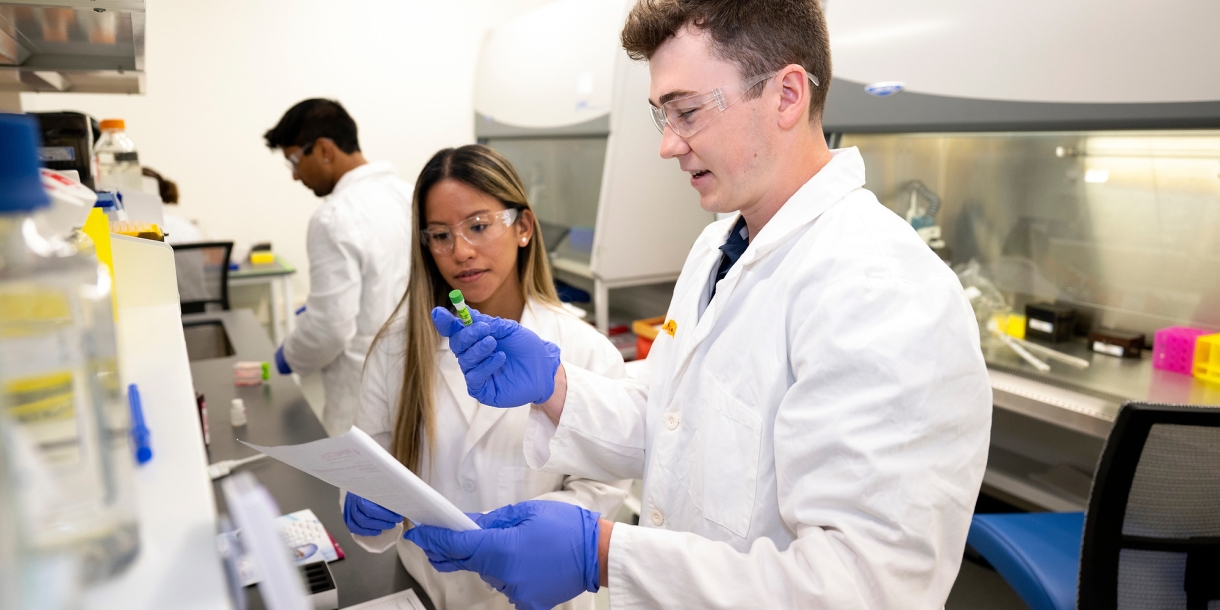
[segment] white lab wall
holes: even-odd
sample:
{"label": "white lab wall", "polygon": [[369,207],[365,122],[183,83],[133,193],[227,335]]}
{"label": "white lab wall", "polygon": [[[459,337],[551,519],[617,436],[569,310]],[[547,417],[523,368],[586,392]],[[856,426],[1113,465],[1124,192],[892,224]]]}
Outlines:
{"label": "white lab wall", "polygon": [[266,149],[261,138],[292,104],[311,96],[339,99],[358,122],[362,149],[368,159],[391,161],[410,182],[437,149],[473,142],[473,82],[480,42],[487,28],[548,0],[347,0],[211,0],[207,2],[147,0],[146,95],[134,96],[82,94],[21,94],[24,111],[79,110],[100,118],[123,118],[140,151],[141,162],[178,183],[181,194],[180,214],[197,221],[209,238],[234,240],[243,254],[250,244],[271,240],[276,250],[299,268],[294,287],[301,300],[308,291],[308,264],[304,240],[308,219],[321,201],[293,180],[281,156]]}

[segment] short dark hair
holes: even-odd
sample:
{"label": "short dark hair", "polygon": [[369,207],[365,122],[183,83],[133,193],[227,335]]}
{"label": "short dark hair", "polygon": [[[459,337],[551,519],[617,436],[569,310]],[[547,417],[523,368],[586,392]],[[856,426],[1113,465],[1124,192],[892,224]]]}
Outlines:
{"label": "short dark hair", "polygon": [[267,131],[264,136],[267,146],[273,150],[294,146],[304,146],[324,137],[332,140],[339,149],[348,154],[360,151],[356,123],[339,102],[327,99],[314,98],[305,100],[295,105],[286,112],[275,127]]}
{"label": "short dark hair", "polygon": [[[741,78],[772,72],[791,64],[800,65],[820,83],[812,92],[810,103],[811,119],[821,115],[831,78],[831,58],[827,26],[819,0],[639,0],[630,13],[621,35],[621,44],[633,60],[649,60],[662,44],[687,25],[710,33],[713,43],[713,53],[737,64]],[[761,94],[760,87],[748,93],[751,99]]]}

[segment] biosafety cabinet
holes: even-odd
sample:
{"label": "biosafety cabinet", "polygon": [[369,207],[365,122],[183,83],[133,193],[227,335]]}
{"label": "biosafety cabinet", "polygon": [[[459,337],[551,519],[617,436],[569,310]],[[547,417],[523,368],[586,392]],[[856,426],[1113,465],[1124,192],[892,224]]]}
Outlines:
{"label": "biosafety cabinet", "polygon": [[994,401],[992,443],[983,489],[991,495],[1031,509],[1083,510],[1100,449],[1124,400],[1220,405],[1220,385],[1151,367],[1150,358],[1126,359],[1090,352],[1081,333],[1099,327],[1144,333],[1150,345],[1156,329],[1183,324],[1220,333],[1220,79],[1215,78],[1214,57],[1220,57],[1220,40],[1212,31],[1220,16],[1217,3],[1177,3],[1173,6],[1131,2],[1104,5],[1036,0],[1018,5],[948,0],[923,2],[830,0],[827,6],[835,68],[823,124],[833,145],[858,147],[866,161],[866,186],[888,207],[912,222],[948,263],[960,269],[974,261],[981,276],[998,288],[1018,314],[1029,302],[1067,305],[1077,313],[1076,339],[1050,347],[1090,360],[1089,369],[1079,369],[1053,362],[1049,371],[1039,371],[983,333]]}
{"label": "biosafety cabinet", "polygon": [[475,132],[477,139],[504,154],[517,167],[543,228],[543,237],[558,277],[592,286],[596,324],[604,333],[609,321],[609,289],[676,280],[691,245],[714,216],[700,209],[697,195],[676,161],[659,158],[660,136],[650,119],[647,104],[649,80],[647,65],[628,59],[618,40],[631,1],[625,0],[556,0],[492,29],[482,44],[475,85]]}
{"label": "biosafety cabinet", "polygon": [[0,0],[0,94],[22,92],[142,93],[144,85],[145,0]]}

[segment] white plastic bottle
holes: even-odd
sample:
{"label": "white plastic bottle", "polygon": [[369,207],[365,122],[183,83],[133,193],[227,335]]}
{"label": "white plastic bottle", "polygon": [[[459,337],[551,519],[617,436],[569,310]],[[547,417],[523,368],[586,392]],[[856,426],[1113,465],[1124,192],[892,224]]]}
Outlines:
{"label": "white plastic bottle", "polygon": [[102,134],[94,149],[98,174],[96,182],[97,190],[117,190],[140,191],[142,187],[142,173],[135,144],[125,132],[125,121],[121,119],[107,119],[100,122]]}
{"label": "white plastic bottle", "polygon": [[139,540],[133,483],[134,455],[130,442],[130,411],[123,397],[117,367],[117,354],[109,275],[98,263],[89,240],[65,241],[49,239],[38,231],[37,215],[46,212],[49,201],[39,179],[33,123],[25,117],[0,114],[0,407],[33,445],[46,473],[37,477],[52,482],[60,498],[30,516],[28,531],[31,546],[43,553],[67,552],[81,558],[84,582],[97,582],[123,571],[139,553]]}

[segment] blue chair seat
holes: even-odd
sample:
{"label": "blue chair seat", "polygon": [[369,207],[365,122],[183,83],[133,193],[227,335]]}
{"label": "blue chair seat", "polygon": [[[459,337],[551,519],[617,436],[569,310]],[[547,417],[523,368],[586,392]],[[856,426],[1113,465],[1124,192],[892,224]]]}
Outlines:
{"label": "blue chair seat", "polygon": [[987,560],[1032,610],[1072,610],[1076,608],[1077,584],[1081,552],[1084,512],[1067,513],[1035,513],[977,514],[973,517],[967,543]]}

